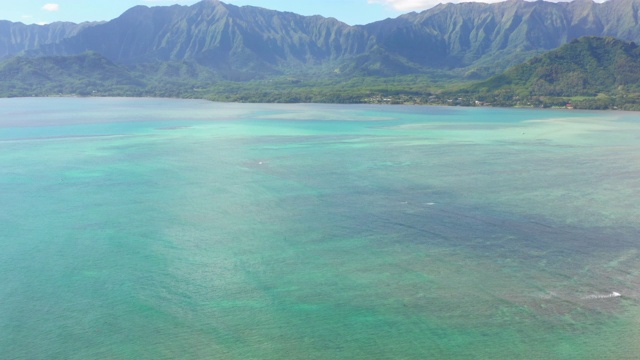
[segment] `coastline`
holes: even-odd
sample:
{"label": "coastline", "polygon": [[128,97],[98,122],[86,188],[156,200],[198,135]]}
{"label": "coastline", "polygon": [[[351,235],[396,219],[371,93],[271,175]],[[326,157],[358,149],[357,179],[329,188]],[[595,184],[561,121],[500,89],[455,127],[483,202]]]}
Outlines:
{"label": "coastline", "polygon": [[404,106],[429,106],[452,107],[507,109],[545,109],[574,111],[578,110],[601,111],[618,111],[629,112],[640,111],[640,106],[622,107],[617,106],[605,107],[582,107],[572,102],[570,98],[560,98],[565,105],[552,105],[559,103],[555,97],[550,103],[540,102],[535,105],[533,103],[523,104],[523,100],[512,103],[500,103],[500,104],[480,102],[473,97],[459,98],[452,96],[444,96],[434,99],[432,94],[426,102],[424,97],[403,95],[397,96],[364,98],[359,101],[283,101],[276,100],[272,101],[261,101],[257,98],[251,99],[230,100],[217,96],[155,96],[148,94],[143,94],[139,96],[123,95],[89,95],[67,94],[52,94],[50,95],[38,95],[0,96],[0,99],[31,98],[89,98],[142,99],[146,98],[153,99],[200,100],[221,103],[254,104],[315,104],[338,105],[381,105]]}

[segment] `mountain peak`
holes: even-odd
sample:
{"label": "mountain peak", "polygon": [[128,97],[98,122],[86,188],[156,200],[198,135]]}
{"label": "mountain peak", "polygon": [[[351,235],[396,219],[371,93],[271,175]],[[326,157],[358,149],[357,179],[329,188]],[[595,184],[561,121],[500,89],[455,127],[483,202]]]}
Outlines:
{"label": "mountain peak", "polygon": [[202,8],[216,8],[221,7],[226,8],[233,5],[228,4],[220,1],[218,0],[201,0],[201,1],[194,4],[193,7]]}

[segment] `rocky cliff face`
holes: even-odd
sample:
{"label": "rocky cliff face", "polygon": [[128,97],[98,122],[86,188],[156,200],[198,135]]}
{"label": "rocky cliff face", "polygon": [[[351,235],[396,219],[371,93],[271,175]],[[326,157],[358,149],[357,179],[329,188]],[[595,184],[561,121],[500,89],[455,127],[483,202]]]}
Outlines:
{"label": "rocky cliff face", "polygon": [[612,0],[601,4],[586,0],[578,0],[568,3],[556,3],[541,1],[531,2],[520,0],[510,0],[505,2],[492,4],[471,3],[439,5],[422,13],[410,13],[385,23],[368,25],[369,30],[375,33],[380,45],[416,63],[435,66],[463,67],[483,64],[516,63],[532,54],[556,48],[574,39],[584,36],[609,36],[632,41],[640,40],[640,26],[638,22],[639,0]]}
{"label": "rocky cliff face", "polygon": [[43,26],[39,25],[27,25],[20,23],[15,23],[0,20],[0,59],[7,58],[18,54],[28,50],[34,50],[46,45],[59,43],[65,39],[76,35],[83,30],[101,23],[87,23],[77,24],[66,22],[59,22]]}
{"label": "rocky cliff face", "polygon": [[119,17],[103,25],[94,27],[59,42],[41,47],[31,54],[48,55],[64,55],[95,51],[114,61],[124,63],[136,63],[150,61],[173,61],[190,60],[213,67],[255,70],[267,70],[282,66],[317,65],[324,62],[367,51],[367,34],[360,29],[349,26],[334,19],[329,19],[318,16],[308,17],[286,12],[279,12],[253,7],[239,7],[222,3],[215,0],[206,0],[192,6],[148,7],[140,6],[132,8]]}

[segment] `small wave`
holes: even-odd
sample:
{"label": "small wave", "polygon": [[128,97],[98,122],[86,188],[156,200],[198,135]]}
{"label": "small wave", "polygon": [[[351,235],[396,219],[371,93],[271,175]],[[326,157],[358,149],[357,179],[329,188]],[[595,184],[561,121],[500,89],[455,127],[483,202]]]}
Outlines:
{"label": "small wave", "polygon": [[620,297],[622,296],[620,293],[616,292],[612,292],[612,293],[604,295],[591,295],[581,298],[586,300],[597,299],[607,299]]}

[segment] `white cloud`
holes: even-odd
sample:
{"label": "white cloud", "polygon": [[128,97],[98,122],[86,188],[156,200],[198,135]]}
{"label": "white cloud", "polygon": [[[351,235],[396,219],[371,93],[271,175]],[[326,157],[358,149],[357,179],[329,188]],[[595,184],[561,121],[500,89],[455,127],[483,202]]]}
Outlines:
{"label": "white cloud", "polygon": [[384,4],[389,6],[397,10],[403,11],[407,11],[425,9],[431,6],[429,0],[424,1],[416,0],[368,0],[368,4]]}
{"label": "white cloud", "polygon": [[59,4],[49,3],[47,4],[45,4],[42,8],[43,10],[48,11],[54,12],[59,10],[60,9],[60,5]]}

